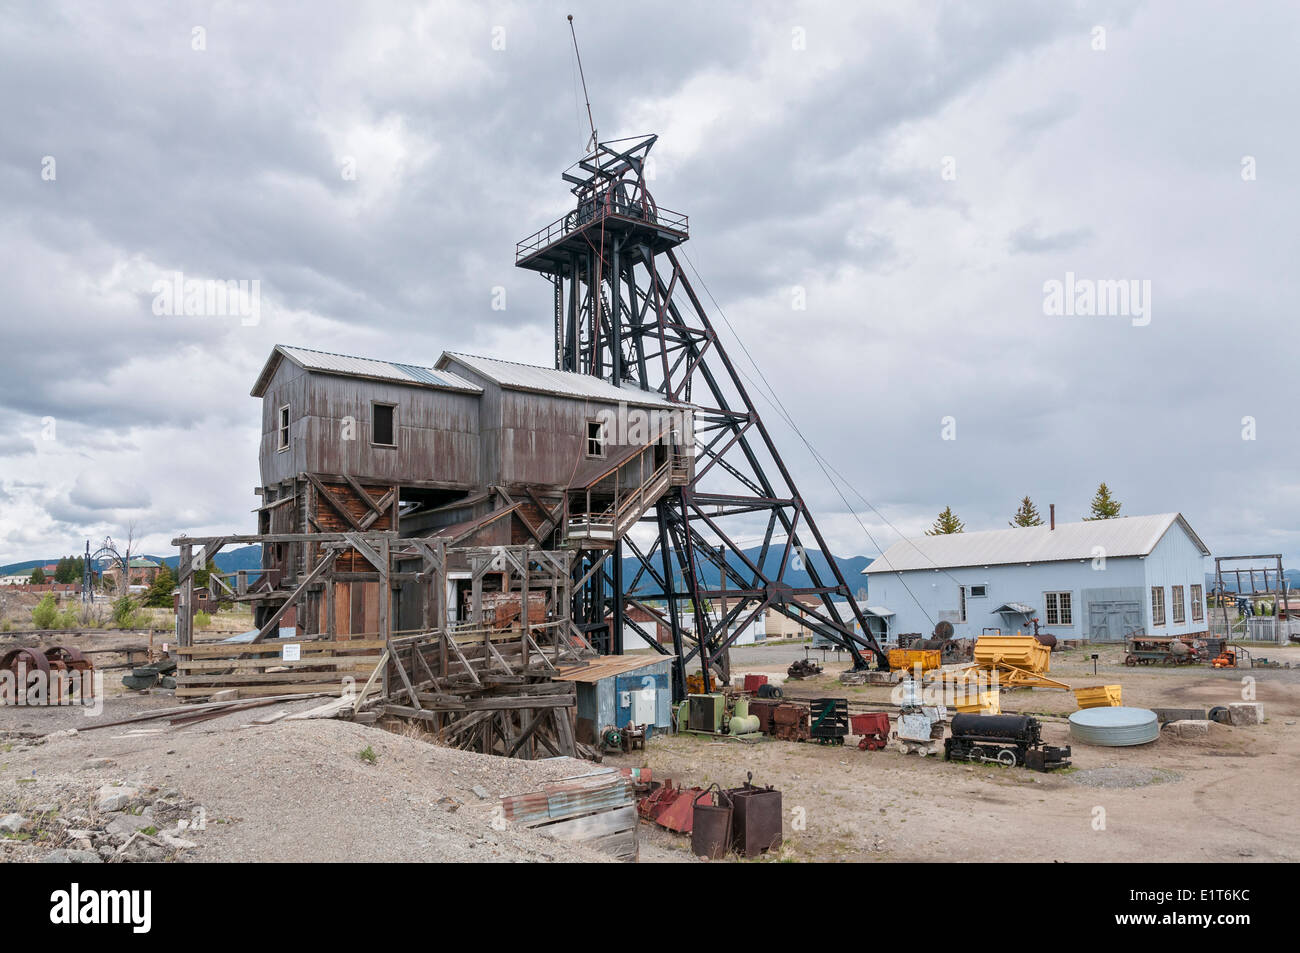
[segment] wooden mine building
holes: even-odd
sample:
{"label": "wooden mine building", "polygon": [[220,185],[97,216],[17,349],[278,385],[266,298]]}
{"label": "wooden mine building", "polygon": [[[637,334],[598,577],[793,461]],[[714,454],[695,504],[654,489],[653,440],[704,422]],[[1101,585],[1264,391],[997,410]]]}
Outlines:
{"label": "wooden mine building", "polygon": [[[673,485],[682,486],[691,479],[692,457],[682,449],[690,428],[689,409],[634,386],[620,387],[590,375],[456,353],[444,353],[433,367],[341,355],[298,347],[276,346],[250,392],[262,401],[258,535],[391,531],[402,537],[441,538],[450,548],[531,544],[545,549],[610,547]],[[380,586],[360,553],[338,556],[332,585],[307,592],[298,624],[304,634],[326,631],[328,618],[338,634],[376,632]],[[317,559],[311,543],[267,543],[263,549],[263,574],[253,588],[259,626]],[[452,619],[465,617],[469,567],[451,567],[447,608]],[[398,593],[396,629],[419,628],[418,600]]]}

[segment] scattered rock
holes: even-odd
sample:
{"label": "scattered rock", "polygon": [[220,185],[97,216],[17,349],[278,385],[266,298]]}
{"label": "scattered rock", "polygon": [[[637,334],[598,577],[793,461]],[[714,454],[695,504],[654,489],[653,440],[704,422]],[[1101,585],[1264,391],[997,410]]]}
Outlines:
{"label": "scattered rock", "polygon": [[106,785],[98,790],[97,809],[102,812],[111,812],[124,810],[139,793],[137,789],[131,787]]}
{"label": "scattered rock", "polygon": [[0,819],[0,831],[8,833],[18,833],[24,825],[24,818],[21,814],[12,813]]}
{"label": "scattered rock", "polygon": [[83,763],[82,770],[88,770],[101,769],[109,767],[114,763],[110,758],[92,758]]}
{"label": "scattered rock", "polygon": [[166,832],[160,832],[157,838],[165,844],[176,849],[190,849],[198,847],[198,843],[174,836]]}
{"label": "scattered rock", "polygon": [[480,785],[474,785],[471,789],[476,796],[483,800],[489,799],[491,796],[490,792]]}
{"label": "scattered rock", "polygon": [[1231,724],[1235,726],[1245,726],[1262,724],[1264,720],[1263,704],[1259,703],[1232,703],[1228,705]]}
{"label": "scattered rock", "polygon": [[95,852],[90,850],[68,849],[55,849],[41,858],[41,862],[48,863],[103,863],[102,858]]}
{"label": "scattered rock", "polygon": [[1173,736],[1184,738],[1204,738],[1209,736],[1212,722],[1205,719],[1182,719],[1167,723],[1165,727]]}
{"label": "scattered rock", "polygon": [[151,818],[125,814],[121,814],[112,819],[105,827],[105,831],[112,836],[122,836],[129,837],[136,832],[154,826]]}

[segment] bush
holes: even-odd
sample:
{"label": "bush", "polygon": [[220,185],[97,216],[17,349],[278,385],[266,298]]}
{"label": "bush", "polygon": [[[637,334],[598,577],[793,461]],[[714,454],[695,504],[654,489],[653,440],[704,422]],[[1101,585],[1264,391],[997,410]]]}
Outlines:
{"label": "bush", "polygon": [[208,613],[201,610],[195,613],[194,620],[195,626],[199,628],[206,628],[212,624],[212,616]]}
{"label": "bush", "polygon": [[52,629],[61,616],[53,593],[46,593],[38,604],[32,611],[32,622],[39,629]]}
{"label": "bush", "polygon": [[141,615],[138,611],[136,602],[129,596],[123,595],[112,603],[112,620],[120,628],[136,628]]}

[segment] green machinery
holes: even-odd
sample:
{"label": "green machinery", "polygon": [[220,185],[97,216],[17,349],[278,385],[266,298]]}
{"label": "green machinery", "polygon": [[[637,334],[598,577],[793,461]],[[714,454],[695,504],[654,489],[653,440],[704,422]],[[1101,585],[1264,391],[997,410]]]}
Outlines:
{"label": "green machinery", "polygon": [[678,732],[687,732],[710,735],[728,735],[734,737],[759,734],[759,717],[748,713],[748,699],[741,697],[736,699],[728,712],[726,695],[720,693],[690,695],[675,707],[675,720]]}

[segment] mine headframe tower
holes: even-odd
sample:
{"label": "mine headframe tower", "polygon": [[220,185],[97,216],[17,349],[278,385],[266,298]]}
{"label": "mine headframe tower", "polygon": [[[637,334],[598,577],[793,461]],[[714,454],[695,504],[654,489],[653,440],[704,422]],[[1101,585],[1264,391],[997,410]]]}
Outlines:
{"label": "mine headframe tower", "polygon": [[[516,266],[541,273],[553,284],[555,366],[654,394],[689,413],[689,435],[674,428],[672,453],[690,453],[693,465],[630,525],[598,549],[575,542],[573,619],[600,649],[621,654],[625,627],[630,625],[658,647],[658,641],[627,613],[630,605],[656,611],[671,631],[675,668],[674,695],[684,694],[686,668],[725,666],[725,650],[764,608],[794,618],[850,652],[856,668],[867,668],[864,648],[886,669],[889,665],[682,265],[677,248],[689,238],[688,216],[657,206],[647,186],[648,156],[657,136],[603,142],[563,174],[577,200],[572,211],[517,245]],[[758,548],[757,557],[747,554],[736,531],[744,529]],[[803,568],[810,584],[794,585],[787,578]],[[687,607],[693,616],[690,635],[683,617]]]}

